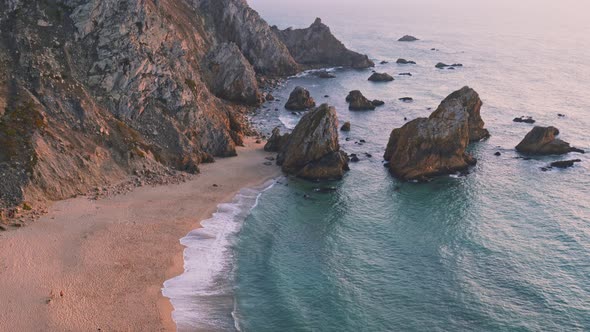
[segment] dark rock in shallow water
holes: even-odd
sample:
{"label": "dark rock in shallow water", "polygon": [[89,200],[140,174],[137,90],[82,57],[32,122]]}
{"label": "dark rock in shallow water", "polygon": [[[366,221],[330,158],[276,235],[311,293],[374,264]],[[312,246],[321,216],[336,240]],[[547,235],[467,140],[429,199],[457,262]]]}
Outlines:
{"label": "dark rock in shallow water", "polygon": [[338,141],[338,123],[336,111],[333,107],[324,104],[304,115],[291,134],[287,142],[278,155],[277,162],[285,173],[292,174],[302,178],[313,180],[320,179],[340,179],[348,168],[348,157],[340,148]]}
{"label": "dark rock in shallow water", "polygon": [[401,58],[400,58],[395,62],[398,64],[416,64],[416,62],[414,61],[408,60]]}
{"label": "dark rock in shallow water", "polygon": [[374,99],[371,103],[375,106],[377,107],[385,105],[385,102],[384,101],[375,99],[375,101]]}
{"label": "dark rock in shallow water", "polygon": [[558,116],[559,117],[566,117],[566,115],[564,114],[559,113]]}
{"label": "dark rock in shallow water", "polygon": [[270,93],[269,93],[265,96],[265,100],[268,101],[273,101],[275,100],[274,96]]}
{"label": "dark rock in shallow water", "polygon": [[465,151],[470,142],[490,135],[483,127],[484,123],[479,116],[481,102],[476,92],[468,87],[464,87],[448,96],[429,118],[419,118],[405,124],[402,128],[394,129],[391,134],[384,158],[389,164],[389,168],[392,174],[404,180],[424,180],[430,177],[464,171],[470,166],[475,164],[476,160]]}
{"label": "dark rock in shallow water", "polygon": [[387,82],[394,81],[394,78],[390,75],[386,73],[378,73],[376,72],[371,75],[368,80],[374,82]]}
{"label": "dark rock in shallow water", "polygon": [[342,126],[340,130],[342,131],[349,132],[351,129],[351,123],[349,122],[345,122]]}
{"label": "dark rock in shallow water", "polygon": [[522,123],[534,124],[537,121],[532,118],[533,117],[527,116],[529,117],[522,116],[513,119],[513,122]]}
{"label": "dark rock in shallow water", "polygon": [[286,110],[306,110],[312,108],[316,106],[314,99],[310,95],[309,91],[302,87],[296,87],[290,95],[289,99],[285,106]]}
{"label": "dark rock in shallow water", "polygon": [[390,63],[387,61],[381,61],[380,64],[383,65]]}
{"label": "dark rock in shallow water", "polygon": [[496,156],[501,156],[502,155],[501,152],[497,152],[493,154]]}
{"label": "dark rock in shallow water", "polygon": [[349,109],[352,110],[374,110],[376,107],[370,100],[363,96],[361,92],[358,90],[352,90],[346,98],[346,100],[349,104]]}
{"label": "dark rock in shallow water", "polygon": [[402,76],[412,76],[412,74],[408,72],[409,73],[400,73],[397,75]]}
{"label": "dark rock in shallow water", "polygon": [[412,102],[413,100],[413,98],[409,97],[403,97],[398,99],[401,101],[404,102]]}
{"label": "dark rock in shallow water", "polygon": [[353,162],[360,162],[360,159],[359,159],[357,154],[351,154],[350,157],[350,161]]}
{"label": "dark rock in shallow water", "polygon": [[573,152],[584,153],[584,151],[570,146],[570,144],[555,137],[559,134],[559,130],[553,126],[545,127],[535,126],[516,147],[517,151],[522,153],[536,155],[559,155]]}
{"label": "dark rock in shallow water", "polygon": [[274,25],[271,30],[282,40],[295,60],[299,63],[306,66],[315,68],[322,67],[330,67],[339,66],[355,68],[364,68],[373,67],[374,63],[365,55],[349,50],[337,39],[332,34],[328,26],[322,23],[321,19],[317,18],[313,24],[308,28],[304,29],[292,29],[280,30]]}
{"label": "dark rock in shallow water", "polygon": [[441,69],[447,68],[448,69],[455,69],[455,67],[463,67],[463,65],[461,64],[456,64],[448,65],[444,63],[440,62],[435,65],[436,68]]}
{"label": "dark rock in shallow water", "polygon": [[406,35],[397,40],[401,42],[409,42],[418,41],[419,39],[413,36],[409,35]]}
{"label": "dark rock in shallow water", "polygon": [[324,79],[328,79],[335,78],[337,77],[333,74],[329,72],[325,71],[320,71],[313,74],[318,77]]}
{"label": "dark rock in shallow water", "polygon": [[573,167],[575,163],[578,163],[582,161],[579,159],[575,159],[573,160],[569,160],[553,162],[550,165],[550,167],[565,169],[566,168]]}

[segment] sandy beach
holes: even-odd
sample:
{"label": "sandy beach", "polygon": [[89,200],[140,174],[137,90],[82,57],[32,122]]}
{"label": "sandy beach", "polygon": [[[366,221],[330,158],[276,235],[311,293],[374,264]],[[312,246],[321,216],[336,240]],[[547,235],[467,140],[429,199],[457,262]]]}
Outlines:
{"label": "sandy beach", "polygon": [[183,272],[183,249],[178,240],[198,226],[200,221],[206,219],[215,211],[218,204],[229,201],[243,187],[255,186],[280,175],[279,167],[262,165],[270,154],[263,151],[262,146],[250,140],[238,151],[239,157],[220,159],[215,163],[203,165],[200,174],[190,181],[179,185],[140,188],[126,195],[95,201],[82,197],[55,203],[51,207],[48,214],[35,223],[21,229],[0,234],[0,296],[2,303],[0,310],[0,331],[175,331],[175,325],[171,318],[172,305],[160,292],[164,281]]}

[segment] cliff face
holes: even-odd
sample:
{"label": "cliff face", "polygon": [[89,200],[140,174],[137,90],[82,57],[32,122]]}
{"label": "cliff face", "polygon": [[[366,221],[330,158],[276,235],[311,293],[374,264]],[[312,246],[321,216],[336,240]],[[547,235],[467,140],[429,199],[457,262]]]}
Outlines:
{"label": "cliff face", "polygon": [[196,171],[199,163],[212,161],[214,157],[235,155],[235,146],[242,144],[242,135],[249,130],[244,125],[245,104],[256,104],[260,99],[256,81],[257,75],[279,76],[293,74],[301,68],[287,48],[264,21],[242,0],[48,0],[42,1],[0,0],[0,174],[0,208],[14,206],[24,201],[55,200],[86,192],[91,188],[119,181],[138,169],[171,167],[185,171]]}

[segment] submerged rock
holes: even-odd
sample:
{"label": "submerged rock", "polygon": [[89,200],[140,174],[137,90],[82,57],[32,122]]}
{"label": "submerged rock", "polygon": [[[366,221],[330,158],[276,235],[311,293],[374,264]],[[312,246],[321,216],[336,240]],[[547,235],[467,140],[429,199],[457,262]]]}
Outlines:
{"label": "submerged rock", "polygon": [[373,110],[377,107],[358,90],[354,90],[349,92],[349,94],[346,98],[346,100],[349,104],[349,110]]}
{"label": "submerged rock", "polygon": [[395,62],[398,64],[416,64],[416,62],[414,61],[408,60],[401,58],[400,58]]}
{"label": "submerged rock", "polygon": [[467,153],[466,149],[470,141],[489,134],[483,127],[483,122],[481,118],[470,121],[472,114],[479,116],[479,109],[481,105],[477,93],[468,87],[464,88],[449,95],[429,118],[419,118],[405,124],[402,128],[393,129],[384,157],[392,174],[404,180],[423,180],[435,176],[465,171],[470,166],[476,164],[476,159]]}
{"label": "submerged rock", "polygon": [[333,74],[329,72],[325,71],[320,71],[313,74],[316,76],[323,79],[328,79],[335,78],[337,77]]}
{"label": "submerged rock", "polygon": [[462,67],[463,65],[459,63],[454,64],[450,65],[445,64],[445,63],[440,62],[435,65],[436,68],[441,69],[447,68],[448,69],[455,69],[455,67]]}
{"label": "submerged rock", "polygon": [[413,98],[409,97],[403,97],[398,99],[401,101],[404,102],[412,102],[413,100]]}
{"label": "submerged rock", "polygon": [[418,41],[419,39],[413,36],[409,35],[406,35],[397,40],[401,42],[409,42]]}
{"label": "submerged rock", "polygon": [[560,139],[555,138],[559,135],[559,130],[553,126],[545,127],[535,126],[516,147],[517,151],[525,154],[540,155],[559,155],[573,152],[584,153],[583,150],[570,146],[570,144]]}
{"label": "submerged rock", "polygon": [[412,74],[408,72],[404,73],[400,73],[397,75],[402,76],[412,76]]}
{"label": "submerged rock", "polygon": [[307,110],[316,106],[314,99],[310,95],[309,91],[303,87],[297,86],[292,92],[285,106],[286,110],[296,111]]}
{"label": "submerged rock", "polygon": [[280,38],[287,47],[295,60],[299,63],[313,68],[322,67],[330,67],[339,66],[355,68],[364,68],[373,67],[374,63],[367,56],[347,49],[331,32],[328,26],[322,23],[321,19],[317,18],[311,26],[305,29],[292,29],[280,30],[274,25],[271,30]]}
{"label": "submerged rock", "polygon": [[377,107],[385,105],[385,102],[384,101],[375,99],[376,100],[371,101],[372,104]]}
{"label": "submerged rock", "polygon": [[321,179],[340,179],[348,169],[348,157],[340,148],[338,141],[338,122],[335,108],[324,104],[304,115],[291,134],[286,144],[282,147],[277,159],[277,164],[281,165],[284,172],[303,178],[312,180]]}
{"label": "submerged rock", "polygon": [[387,82],[394,81],[394,78],[390,75],[386,73],[379,73],[375,72],[370,76],[368,80],[374,82]]}

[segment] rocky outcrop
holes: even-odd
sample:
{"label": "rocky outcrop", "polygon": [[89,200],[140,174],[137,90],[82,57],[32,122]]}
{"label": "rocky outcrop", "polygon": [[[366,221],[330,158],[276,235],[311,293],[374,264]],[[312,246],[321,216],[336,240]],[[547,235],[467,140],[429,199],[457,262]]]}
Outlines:
{"label": "rocky outcrop", "polygon": [[259,90],[255,72],[254,69],[241,52],[235,43],[222,43],[209,52],[204,61],[203,69],[205,81],[208,85],[211,92],[222,99],[255,106],[261,104],[264,100]]}
{"label": "rocky outcrop", "polygon": [[553,126],[545,127],[535,126],[516,147],[517,151],[525,154],[538,155],[560,155],[572,152],[584,153],[584,151],[570,146],[570,144],[555,137],[559,135],[559,130]]}
{"label": "rocky outcrop", "polygon": [[333,107],[324,104],[319,107],[305,114],[290,135],[288,141],[281,150],[277,158],[277,162],[285,173],[312,180],[323,179],[340,179],[348,169],[348,156],[340,150],[338,139],[338,123],[336,111]]}
{"label": "rocky outcrop", "polygon": [[299,63],[311,68],[340,66],[354,68],[364,68],[373,67],[374,63],[366,56],[347,49],[339,40],[335,38],[328,27],[322,23],[321,19],[317,18],[311,26],[305,29],[293,29],[279,30],[276,26],[272,28],[274,33],[280,38],[287,47],[295,60]]}
{"label": "rocky outcrop", "polygon": [[[246,1],[242,0],[201,0],[196,2],[197,10],[201,13],[198,17],[207,23],[201,28],[217,39],[235,43],[258,73],[266,75],[279,76],[292,75],[299,71],[300,67],[287,48],[279,39],[264,20],[260,17],[258,13],[249,7]],[[166,0],[159,6],[162,8],[173,7],[171,0]],[[193,28],[188,25],[184,27],[192,33]]]}
{"label": "rocky outcrop", "polygon": [[468,114],[469,138],[471,142],[479,141],[490,136],[490,134],[488,130],[484,128],[485,123],[481,117],[481,108],[483,104],[477,92],[466,86],[461,89],[454,92],[442,101],[442,103],[434,113],[435,117],[437,112],[444,112],[445,109],[456,107],[457,102]]}
{"label": "rocky outcrop", "polygon": [[364,110],[373,110],[377,107],[358,90],[354,90],[349,92],[349,94],[346,98],[346,100],[349,104],[349,110],[361,111]]}
{"label": "rocky outcrop", "polygon": [[349,132],[351,129],[351,123],[349,122],[345,122],[342,126],[340,130],[345,132]]}
{"label": "rocky outcrop", "polygon": [[537,121],[532,118],[533,117],[527,116],[522,116],[513,119],[513,122],[522,123],[534,124]]}
{"label": "rocky outcrop", "polygon": [[399,58],[396,62],[398,64],[416,64],[416,62],[415,61],[407,60],[403,58]]}
{"label": "rocky outcrop", "polygon": [[394,81],[394,78],[390,75],[386,73],[379,73],[375,72],[370,76],[368,80],[374,82],[387,82]]}
{"label": "rocky outcrop", "polygon": [[307,89],[297,86],[292,92],[285,106],[286,109],[296,111],[307,110],[312,108],[316,106],[316,104],[314,100]]}
{"label": "rocky outcrop", "polygon": [[[244,0],[141,1],[137,0],[68,0],[34,1],[11,0],[0,3],[0,174],[0,209],[31,201],[58,200],[89,191],[93,188],[121,181],[144,167],[196,172],[200,163],[213,161],[215,157],[234,156],[245,135],[252,133],[243,115],[249,109],[240,104],[255,104],[261,101],[255,78],[262,82],[265,76],[281,76],[294,74],[305,67],[297,63],[284,43]],[[317,25],[308,37],[316,41],[326,38],[328,49],[316,54],[326,55],[320,62],[357,66],[368,65],[367,58],[342,48]]]}
{"label": "rocky outcrop", "polygon": [[481,118],[470,121],[473,114],[478,116],[481,103],[477,94],[471,89],[466,87],[449,95],[429,118],[419,118],[409,122],[402,127],[392,131],[384,157],[392,174],[404,180],[424,180],[434,176],[450,174],[467,170],[469,166],[474,165],[477,161],[465,151],[469,142],[483,135],[483,121],[480,122]]}
{"label": "rocky outcrop", "polygon": [[274,128],[272,132],[272,136],[270,137],[265,145],[264,150],[268,152],[280,152],[286,145],[289,139],[290,135],[289,133],[285,133],[284,135],[281,135],[280,130],[277,126],[276,128]]}
{"label": "rocky outcrop", "polygon": [[419,39],[413,36],[409,35],[405,35],[399,39],[398,40],[398,41],[403,42],[409,42],[418,41]]}

